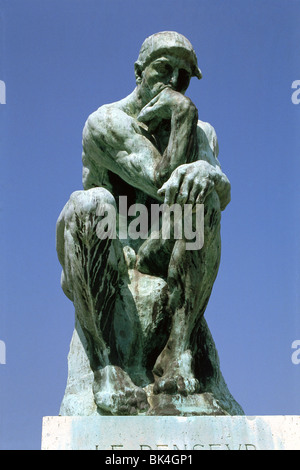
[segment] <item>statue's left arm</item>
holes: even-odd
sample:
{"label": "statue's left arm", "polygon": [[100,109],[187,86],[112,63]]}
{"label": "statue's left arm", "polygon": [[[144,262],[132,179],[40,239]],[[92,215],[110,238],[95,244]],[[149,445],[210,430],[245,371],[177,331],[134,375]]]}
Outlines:
{"label": "statue's left arm", "polygon": [[198,156],[199,160],[208,162],[211,166],[210,170],[214,183],[214,187],[219,197],[220,201],[221,210],[225,209],[231,199],[231,186],[229,180],[222,170],[218,159],[219,147],[216,133],[214,127],[208,123],[199,120],[197,126],[198,148]]}
{"label": "statue's left arm", "polygon": [[202,203],[211,191],[215,188],[220,200],[220,207],[223,211],[230,201],[230,184],[228,179],[222,171],[217,158],[218,154],[218,145],[215,130],[211,125],[198,120],[198,113],[196,108],[189,98],[169,88],[166,88],[144,107],[139,116],[139,120],[147,123],[150,127],[163,119],[170,119],[171,127],[169,142],[160,162],[156,169],[156,179],[163,185],[158,192],[159,196],[164,196],[164,202],[170,205],[176,203],[182,204],[189,203]]}
{"label": "statue's left arm", "polygon": [[175,203],[186,204],[184,203],[199,204],[204,203],[207,196],[213,189],[217,192],[220,202],[220,209],[223,211],[231,200],[231,185],[226,175],[222,172],[220,164],[218,160],[218,146],[217,137],[214,129],[210,124],[198,121],[197,129],[198,151],[198,159],[193,162],[180,165],[173,171],[169,178],[164,184],[158,193],[164,196],[164,202],[171,205]]}

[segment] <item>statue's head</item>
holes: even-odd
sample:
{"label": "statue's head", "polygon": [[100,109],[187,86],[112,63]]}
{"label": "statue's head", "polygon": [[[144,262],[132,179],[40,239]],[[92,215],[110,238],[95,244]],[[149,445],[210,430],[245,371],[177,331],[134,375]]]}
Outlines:
{"label": "statue's head", "polygon": [[140,70],[144,70],[147,65],[153,60],[166,54],[174,54],[181,58],[184,58],[190,63],[192,71],[192,76],[196,76],[199,80],[203,77],[201,71],[198,67],[196,55],[191,43],[185,36],[173,31],[164,31],[152,35],[145,39],[141,47],[138,58],[136,62],[135,67]]}
{"label": "statue's head", "polygon": [[191,77],[195,76],[200,79],[202,75],[197,63],[197,58],[194,50],[190,42],[182,35],[176,32],[170,31],[163,31],[155,34],[145,39],[141,47],[139,55],[135,65],[135,73],[137,85],[139,85],[143,88],[149,99],[159,92],[162,87],[171,84],[175,90],[184,93],[188,87]]}

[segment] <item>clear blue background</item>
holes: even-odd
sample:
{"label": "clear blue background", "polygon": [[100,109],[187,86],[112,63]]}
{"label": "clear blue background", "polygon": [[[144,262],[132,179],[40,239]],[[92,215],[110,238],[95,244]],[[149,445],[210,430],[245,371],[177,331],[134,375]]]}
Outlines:
{"label": "clear blue background", "polygon": [[300,367],[291,362],[291,343],[300,337],[299,302],[299,146],[300,105],[293,105],[291,83],[300,78],[300,1],[294,0],[0,0],[0,79],[7,83],[7,105],[0,105],[1,198],[0,269],[0,339],[6,342],[7,363],[0,366],[0,449],[40,449],[42,416],[58,414],[67,378],[67,356],[74,323],[73,306],[60,289],[60,269],[55,250],[55,226],[57,217],[72,191],[81,189],[81,134],[86,117],[100,105],[125,97],[135,86],[133,67],[143,40],[149,35],[162,30],[175,30],[187,36],[194,46],[203,75],[203,80],[193,79],[187,94],[198,107],[200,119],[210,122],[216,128],[220,147],[220,162],[232,185],[232,201],[222,216],[222,259],[220,269],[206,313],[206,317],[219,351],[222,371],[229,389],[248,415],[300,415]]}

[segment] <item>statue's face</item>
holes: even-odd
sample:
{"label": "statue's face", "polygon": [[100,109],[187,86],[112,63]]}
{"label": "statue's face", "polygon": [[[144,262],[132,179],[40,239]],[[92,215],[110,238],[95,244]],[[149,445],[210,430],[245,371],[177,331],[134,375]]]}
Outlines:
{"label": "statue's face", "polygon": [[189,85],[190,79],[192,75],[192,65],[186,60],[175,55],[171,54],[169,55],[165,55],[154,60],[142,71],[140,85],[140,91],[144,101],[147,103],[161,91],[167,87],[171,87],[176,91],[184,94]]}

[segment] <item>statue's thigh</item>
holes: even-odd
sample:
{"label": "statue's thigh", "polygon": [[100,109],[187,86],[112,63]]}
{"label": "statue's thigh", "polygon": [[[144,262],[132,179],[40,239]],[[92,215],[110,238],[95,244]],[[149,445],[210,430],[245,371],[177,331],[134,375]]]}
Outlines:
{"label": "statue's thigh", "polygon": [[105,237],[99,229],[103,220],[103,215],[109,211],[111,215],[111,222],[115,222],[116,205],[115,200],[109,191],[103,188],[92,188],[92,189],[74,192],[60,214],[57,224],[57,249],[63,269],[62,282],[64,291],[73,292],[72,296],[74,299],[74,289],[81,285],[88,284],[89,289],[93,290],[100,281],[100,277],[110,266],[110,271],[114,272],[114,266],[115,254],[117,242],[109,235]]}

